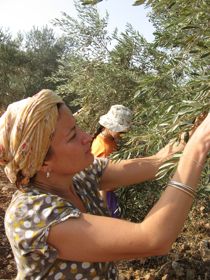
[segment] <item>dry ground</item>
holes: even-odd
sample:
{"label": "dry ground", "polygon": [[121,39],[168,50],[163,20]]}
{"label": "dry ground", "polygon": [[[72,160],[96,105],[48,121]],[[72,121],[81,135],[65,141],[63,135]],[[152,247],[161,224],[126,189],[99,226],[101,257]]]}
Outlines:
{"label": "dry ground", "polygon": [[[122,262],[118,263],[118,267],[120,272],[120,279],[125,279],[160,280],[210,280],[210,222],[209,218],[210,208],[210,195],[207,194],[196,200],[196,201],[184,228],[182,233],[177,240],[168,256],[158,257],[154,257],[145,259]],[[16,274],[16,267],[10,247],[4,232],[4,226],[3,222],[5,210],[10,201],[11,196],[14,191],[14,187],[10,185],[0,169],[0,232],[0,280],[10,279],[14,279]]]}

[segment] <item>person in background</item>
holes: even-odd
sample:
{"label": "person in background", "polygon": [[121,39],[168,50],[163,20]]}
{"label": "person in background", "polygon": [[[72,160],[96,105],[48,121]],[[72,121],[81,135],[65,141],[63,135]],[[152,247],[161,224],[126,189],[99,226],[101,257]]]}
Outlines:
{"label": "person in background", "polygon": [[[115,280],[119,279],[115,261],[167,254],[182,228],[192,205],[202,170],[210,149],[210,113],[201,123],[186,144],[170,143],[152,156],[123,160],[114,162],[106,158],[94,158],[90,149],[92,137],[79,128],[71,112],[60,97],[50,90],[43,90],[32,97],[10,104],[0,119],[0,161],[10,182],[17,186],[17,190],[14,194],[5,215],[5,229],[16,261],[18,274],[15,280],[58,279],[76,280],[80,279],[95,280]],[[176,169],[159,199],[148,213],[143,221],[139,223],[113,218],[103,205],[99,191],[115,190],[120,186],[127,186],[154,179],[161,165],[175,153],[184,150]]]}
{"label": "person in background", "polygon": [[[129,129],[131,125],[132,117],[132,113],[130,109],[122,105],[113,105],[108,112],[100,117],[99,122],[100,126],[95,134],[94,133],[91,151],[95,157],[109,157],[111,153],[112,153],[118,150],[118,144],[121,137],[122,133],[126,133]],[[116,194],[112,191],[108,191],[106,192],[102,191],[101,194],[105,204],[108,208],[110,212],[112,217],[120,217],[120,210]]]}

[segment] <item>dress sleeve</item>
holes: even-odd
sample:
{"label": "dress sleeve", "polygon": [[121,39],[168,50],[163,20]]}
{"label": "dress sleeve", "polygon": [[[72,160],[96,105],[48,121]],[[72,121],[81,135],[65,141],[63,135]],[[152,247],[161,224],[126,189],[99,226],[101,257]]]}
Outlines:
{"label": "dress sleeve", "polygon": [[57,250],[51,246],[47,243],[47,239],[49,232],[50,227],[66,220],[69,218],[79,218],[81,214],[80,210],[72,206],[72,204],[65,200],[57,196],[48,194],[40,194],[30,197],[24,196],[13,204],[11,208],[7,211],[7,222],[8,234],[12,234],[14,242],[14,246],[19,248],[19,250],[22,256],[30,254],[32,258],[42,255],[50,256],[52,258],[57,258]]}
{"label": "dress sleeve", "polygon": [[107,165],[108,165],[109,159],[105,158],[97,158],[97,156],[94,160],[93,164],[88,167],[85,171],[85,179],[91,180],[92,185],[95,185],[97,189],[100,189],[100,185],[101,177]]}
{"label": "dress sleeve", "polygon": [[91,173],[94,174],[95,177],[99,179],[102,175],[109,161],[109,159],[107,158],[102,158],[96,157],[93,162],[93,163],[87,170],[87,172],[91,174]]}

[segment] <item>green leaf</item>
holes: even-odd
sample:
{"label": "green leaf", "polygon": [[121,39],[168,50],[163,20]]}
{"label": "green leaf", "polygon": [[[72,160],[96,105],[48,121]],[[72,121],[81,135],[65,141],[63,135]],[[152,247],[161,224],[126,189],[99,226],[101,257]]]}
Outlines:
{"label": "green leaf", "polygon": [[84,5],[94,5],[104,0],[81,0],[83,6]]}
{"label": "green leaf", "polygon": [[208,52],[200,56],[200,58],[204,58],[210,55],[210,52]]}
{"label": "green leaf", "polygon": [[136,0],[134,4],[132,5],[135,6],[136,6],[144,4],[146,1],[147,0]]}
{"label": "green leaf", "polygon": [[199,53],[201,51],[199,50],[190,50],[189,53]]}

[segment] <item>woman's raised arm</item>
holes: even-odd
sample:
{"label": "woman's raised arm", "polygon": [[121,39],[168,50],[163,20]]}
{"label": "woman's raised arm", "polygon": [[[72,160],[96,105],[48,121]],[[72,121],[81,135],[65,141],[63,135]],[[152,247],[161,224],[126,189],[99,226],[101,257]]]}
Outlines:
{"label": "woman's raised arm", "polygon": [[[193,200],[194,192],[198,183],[203,165],[210,149],[210,114],[209,114],[190,139],[185,148],[183,155],[180,160],[176,171],[172,179],[174,182],[169,183],[161,197],[154,207],[150,211],[142,223],[137,224],[117,219],[84,214],[78,219],[70,219],[51,228],[49,233],[48,242],[53,246],[58,249],[59,257],[64,259],[82,261],[105,261],[134,258],[146,256],[166,254],[170,249],[172,244],[181,230],[191,207]],[[177,189],[177,185],[182,186]]]}
{"label": "woman's raised arm", "polygon": [[171,141],[163,148],[153,156],[137,158],[133,159],[126,160],[122,160],[115,162],[109,161],[108,165],[105,170],[102,176],[101,185],[101,190],[112,190],[117,188],[120,186],[126,186],[139,183],[148,180],[154,179],[157,172],[159,168],[164,162],[172,157],[175,153],[183,151],[185,144],[183,140],[179,143]]}

